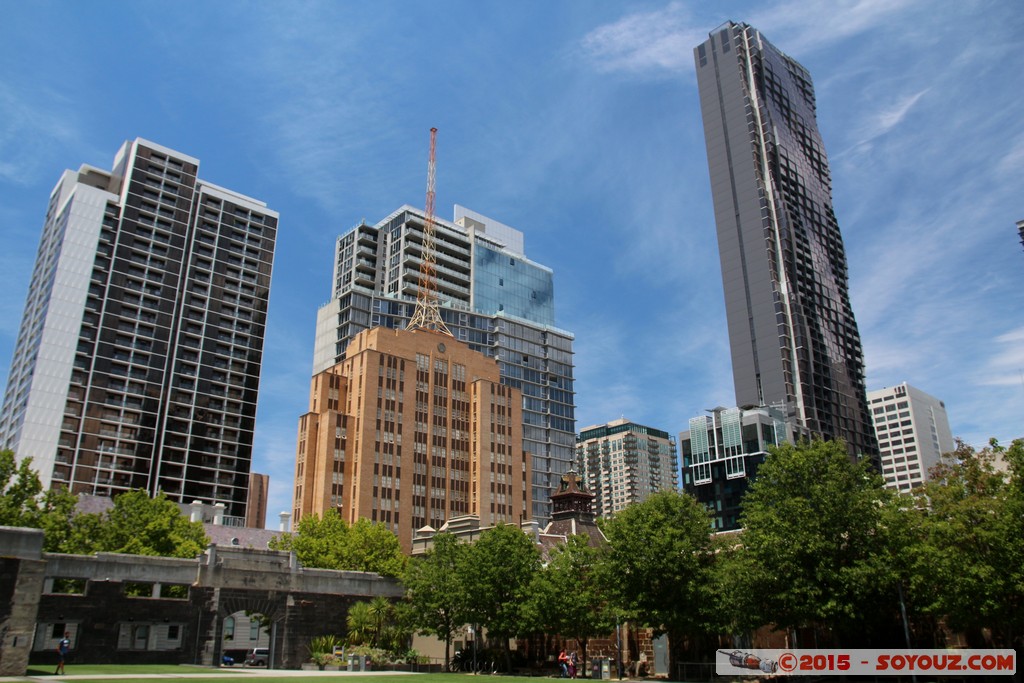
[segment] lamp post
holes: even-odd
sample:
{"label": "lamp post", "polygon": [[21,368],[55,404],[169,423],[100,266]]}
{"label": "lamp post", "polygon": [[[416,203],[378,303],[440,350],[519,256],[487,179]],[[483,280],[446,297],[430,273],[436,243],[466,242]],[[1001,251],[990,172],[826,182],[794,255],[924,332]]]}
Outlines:
{"label": "lamp post", "polygon": [[622,664],[621,649],[621,628],[618,615],[616,618],[616,648],[617,652],[616,663],[618,677],[621,681],[623,671]]}

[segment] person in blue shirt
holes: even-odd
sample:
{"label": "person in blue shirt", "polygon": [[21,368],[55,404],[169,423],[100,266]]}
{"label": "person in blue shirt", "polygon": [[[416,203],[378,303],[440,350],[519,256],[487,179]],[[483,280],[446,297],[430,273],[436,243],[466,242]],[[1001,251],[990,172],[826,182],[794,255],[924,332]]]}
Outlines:
{"label": "person in blue shirt", "polygon": [[64,675],[65,660],[70,648],[70,632],[66,631],[63,638],[59,642],[57,648],[58,655],[59,657],[55,675]]}

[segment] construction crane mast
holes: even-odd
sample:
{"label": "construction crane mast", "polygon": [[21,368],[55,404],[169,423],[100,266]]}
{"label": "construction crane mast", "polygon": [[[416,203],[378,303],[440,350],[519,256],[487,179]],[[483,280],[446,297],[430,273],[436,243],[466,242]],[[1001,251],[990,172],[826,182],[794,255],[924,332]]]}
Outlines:
{"label": "construction crane mast", "polygon": [[410,330],[417,329],[431,329],[454,337],[443,321],[439,313],[436,274],[435,223],[434,215],[436,171],[436,140],[437,128],[430,128],[430,139],[425,216],[416,308],[406,328]]}

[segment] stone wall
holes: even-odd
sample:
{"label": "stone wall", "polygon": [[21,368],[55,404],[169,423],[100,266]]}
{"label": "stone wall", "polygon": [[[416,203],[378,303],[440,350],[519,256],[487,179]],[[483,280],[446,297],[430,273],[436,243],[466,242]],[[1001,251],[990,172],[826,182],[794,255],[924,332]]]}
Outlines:
{"label": "stone wall", "polygon": [[[345,636],[347,611],[353,603],[379,596],[396,599],[404,593],[398,581],[373,574],[302,568],[291,553],[211,545],[202,556],[194,559],[163,558],[102,553],[90,556],[41,553],[42,532],[0,527],[0,675],[24,675],[27,663],[53,664],[57,656],[48,642],[56,631],[71,630],[73,634],[69,663],[155,663],[216,665],[230,644],[222,642],[224,618],[244,610],[267,616],[273,668],[299,668],[308,657],[307,646],[312,637],[328,634]],[[70,581],[74,592],[57,592]],[[168,596],[167,586],[175,586],[180,593]],[[33,649],[33,637],[42,634]]]}
{"label": "stone wall", "polygon": [[0,564],[0,677],[22,675],[26,669],[33,643],[36,615],[44,580],[45,563],[42,559],[43,534],[42,530],[0,527]]}

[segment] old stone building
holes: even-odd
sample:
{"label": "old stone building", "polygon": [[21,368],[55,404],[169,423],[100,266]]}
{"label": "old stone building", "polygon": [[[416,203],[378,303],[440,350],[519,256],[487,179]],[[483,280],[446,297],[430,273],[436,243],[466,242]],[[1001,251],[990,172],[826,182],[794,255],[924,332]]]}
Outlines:
{"label": "old stone building", "polygon": [[215,665],[232,646],[224,622],[238,615],[257,614],[269,642],[271,668],[299,668],[307,656],[306,646],[314,636],[329,634],[344,635],[346,614],[353,603],[379,596],[399,598],[403,590],[397,581],[369,573],[303,568],[291,553],[251,548],[211,545],[196,559],[145,557],[104,553],[85,556],[43,553],[41,530],[0,527],[0,651],[0,676],[23,676],[28,663],[53,663],[56,644],[66,631],[71,634],[71,661],[75,663],[157,663]]}

